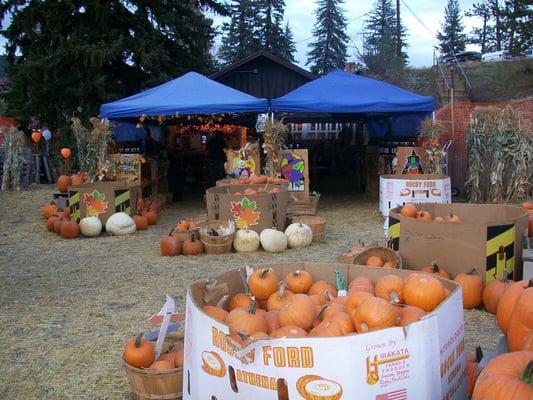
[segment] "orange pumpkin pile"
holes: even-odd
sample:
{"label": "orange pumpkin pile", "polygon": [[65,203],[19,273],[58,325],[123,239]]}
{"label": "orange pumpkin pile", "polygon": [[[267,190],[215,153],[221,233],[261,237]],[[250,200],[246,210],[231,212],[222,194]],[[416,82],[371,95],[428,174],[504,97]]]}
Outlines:
{"label": "orange pumpkin pile", "polygon": [[155,343],[144,339],[141,332],[136,338],[129,341],[126,345],[123,354],[123,358],[126,363],[133,367],[138,368],[154,370],[159,372],[166,371],[173,371],[176,369],[183,367],[183,342],[179,341],[174,343],[169,351],[160,355],[159,359],[155,361]]}
{"label": "orange pumpkin pile", "polygon": [[133,217],[137,227],[137,230],[145,230],[146,228],[145,222],[143,218],[138,218],[138,216],[142,216],[146,219],[147,225],[155,225],[159,219],[159,215],[164,204],[164,200],[156,196],[146,199],[139,197],[136,203],[136,209],[137,215]]}
{"label": "orange pumpkin pile", "polygon": [[451,213],[445,217],[438,216],[434,218],[430,212],[418,209],[414,204],[410,203],[406,203],[400,210],[400,214],[405,217],[414,218],[419,219],[425,221],[446,222],[455,223],[459,223],[462,221],[458,215]]}
{"label": "orange pumpkin pile", "polygon": [[371,256],[367,258],[365,265],[369,266],[378,267],[397,269],[398,267],[398,263],[394,261],[387,261],[382,258],[383,257],[377,256]]}
{"label": "orange pumpkin pile", "polygon": [[66,239],[77,238],[80,234],[80,229],[78,223],[70,220],[70,212],[68,208],[61,210],[54,203],[50,203],[42,208],[43,215],[46,220],[46,226],[48,231],[56,233]]}
{"label": "orange pumpkin pile", "polygon": [[418,273],[411,274],[405,279],[392,274],[383,276],[373,283],[366,277],[356,277],[350,283],[347,296],[337,296],[337,289],[328,282],[321,280],[315,281],[307,271],[299,270],[287,274],[282,281],[272,268],[255,269],[248,279],[249,293],[237,293],[231,297],[227,308],[224,307],[226,298],[215,306],[209,305],[204,306],[204,311],[213,318],[228,325],[232,339],[238,343],[245,344],[260,338],[268,338],[316,336],[332,337],[374,331],[396,326],[404,326],[416,321],[436,308],[446,297],[445,288],[438,279],[428,274]]}

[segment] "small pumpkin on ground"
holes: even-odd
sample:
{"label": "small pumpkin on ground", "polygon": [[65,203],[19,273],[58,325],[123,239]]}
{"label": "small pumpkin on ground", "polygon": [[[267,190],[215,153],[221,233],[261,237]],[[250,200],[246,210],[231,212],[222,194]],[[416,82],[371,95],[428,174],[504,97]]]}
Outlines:
{"label": "small pumpkin on ground", "polygon": [[47,227],[48,231],[53,232],[54,230],[54,226],[55,222],[59,219],[59,217],[54,215],[50,217],[49,217],[47,221]]}
{"label": "small pumpkin on ground", "polygon": [[250,289],[250,293],[255,296],[256,299],[266,300],[271,295],[277,291],[279,279],[275,271],[270,268],[256,269],[249,278],[248,283]]}
{"label": "small pumpkin on ground", "polygon": [[63,217],[59,217],[54,223],[53,230],[56,234],[60,235],[61,233],[61,227],[65,220]]}
{"label": "small pumpkin on ground", "polygon": [[311,244],[313,237],[313,233],[311,229],[308,225],[298,222],[299,223],[294,223],[288,226],[285,231],[285,234],[287,238],[288,248],[302,248],[307,247]]}
{"label": "small pumpkin on ground", "polygon": [[463,306],[464,309],[472,309],[478,307],[482,304],[483,286],[483,281],[479,273],[475,267],[474,269],[467,273],[460,273],[456,276],[454,280],[461,285],[462,290]]}
{"label": "small pumpkin on ground", "polygon": [[485,310],[492,314],[496,314],[497,308],[499,302],[501,297],[508,286],[514,282],[508,279],[508,273],[505,269],[504,271],[502,279],[495,279],[485,286],[482,297]]}
{"label": "small pumpkin on ground", "polygon": [[80,232],[80,228],[78,224],[76,222],[72,221],[64,221],[62,225],[61,226],[61,236],[66,239],[76,238],[79,236]]}
{"label": "small pumpkin on ground", "polygon": [[160,250],[162,256],[167,256],[171,257],[179,255],[181,251],[181,244],[179,240],[173,235],[174,231],[173,227],[168,234],[162,236],[160,240]]}
{"label": "small pumpkin on ground", "polygon": [[105,226],[106,228],[106,232],[113,235],[120,235],[118,236],[133,234],[136,230],[136,226],[134,220],[126,213],[122,212],[118,212],[113,214],[106,222]]}
{"label": "small pumpkin on ground", "polygon": [[196,233],[191,234],[191,238],[184,241],[182,247],[182,251],[183,255],[190,256],[195,256],[201,254],[203,250],[203,246],[200,240],[197,240]]}
{"label": "small pumpkin on ground", "polygon": [[123,354],[124,361],[128,364],[134,367],[139,368],[146,368],[150,366],[154,362],[155,356],[155,352],[153,344],[147,340],[143,339],[143,335],[141,332],[136,338],[129,341],[126,345]]}
{"label": "small pumpkin on ground", "polygon": [[102,231],[102,224],[99,218],[95,216],[90,217],[85,217],[80,220],[79,227],[82,234],[87,237],[94,237],[99,235]]}
{"label": "small pumpkin on ground", "polygon": [[145,230],[148,228],[148,218],[145,216],[139,213],[138,213],[132,217],[135,223],[137,232],[138,231]]}
{"label": "small pumpkin on ground", "polygon": [[261,245],[265,251],[272,253],[277,253],[282,252],[286,249],[288,244],[287,240],[287,236],[282,232],[275,229],[264,229],[260,234],[260,241]]}
{"label": "small pumpkin on ground", "polygon": [[146,217],[148,221],[148,225],[154,225],[156,224],[158,219],[158,215],[156,211],[151,209],[141,212],[143,213],[141,214]]}
{"label": "small pumpkin on ground", "polygon": [[246,229],[244,230],[237,230],[234,237],[233,246],[237,252],[252,252],[257,250],[260,245],[260,241],[259,234],[252,230]]}
{"label": "small pumpkin on ground", "polygon": [[58,209],[56,204],[53,202],[51,202],[43,207],[42,210],[43,215],[44,219],[48,220]]}

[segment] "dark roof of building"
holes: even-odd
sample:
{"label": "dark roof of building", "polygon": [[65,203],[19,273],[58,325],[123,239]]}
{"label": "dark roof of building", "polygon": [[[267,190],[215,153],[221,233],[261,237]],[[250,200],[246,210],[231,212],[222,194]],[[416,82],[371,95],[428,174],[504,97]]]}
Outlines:
{"label": "dark roof of building", "polygon": [[240,60],[223,68],[219,71],[208,77],[215,80],[251,61],[261,57],[264,57],[289,69],[311,80],[318,78],[314,74],[292,63],[278,57],[265,50],[260,50]]}

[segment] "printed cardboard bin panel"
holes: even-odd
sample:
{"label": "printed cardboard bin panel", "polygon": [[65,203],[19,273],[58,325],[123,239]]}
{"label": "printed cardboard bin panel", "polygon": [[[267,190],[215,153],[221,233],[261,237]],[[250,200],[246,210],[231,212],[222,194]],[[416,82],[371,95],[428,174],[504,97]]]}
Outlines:
{"label": "printed cardboard bin panel", "polygon": [[241,178],[248,177],[252,175],[256,175],[261,173],[261,166],[259,149],[253,150],[250,152],[242,150],[226,150],[226,159],[225,168],[226,174],[234,177]]}
{"label": "printed cardboard bin panel", "polygon": [[487,282],[503,276],[503,271],[507,270],[515,280],[522,278],[522,257],[523,233],[527,225],[527,213],[522,208],[508,205],[480,204],[421,204],[417,208],[431,212],[432,216],[446,217],[452,213],[460,217],[461,223],[442,223],[431,221],[424,221],[400,216],[400,207],[389,211],[389,237],[395,250],[399,251],[406,268],[419,269],[435,261],[454,276],[461,272],[467,272],[476,267]]}
{"label": "printed cardboard bin panel", "polygon": [[398,147],[396,152],[397,164],[396,173],[402,175],[415,175],[426,174],[428,170],[429,164],[428,156],[424,147]]}
{"label": "printed cardboard bin panel", "polygon": [[[440,279],[451,292],[449,297],[429,315],[405,328],[396,327],[374,332],[338,337],[316,337],[269,339],[258,340],[245,347],[236,347],[227,339],[229,332],[228,327],[205,314],[202,309],[205,304],[215,304],[226,294],[232,295],[243,291],[243,270],[233,270],[216,277],[216,284],[207,286],[205,281],[192,284],[188,289],[185,334],[184,399],[265,400],[272,399],[378,399],[466,399],[464,331],[461,290],[455,282]],[[316,279],[323,279],[335,284],[335,270],[341,271],[348,281],[357,276],[366,276],[375,282],[379,277],[392,273],[406,278],[412,271],[398,270],[393,271],[376,268],[343,264],[321,264],[296,263],[270,265],[280,277],[296,270],[308,270]]]}
{"label": "printed cardboard bin panel", "polygon": [[69,198],[69,204],[71,219],[79,222],[81,218],[89,216],[97,216],[104,225],[109,217],[116,212],[124,212],[131,215],[131,205],[130,190],[125,181],[123,182],[106,182],[86,183],[81,185],[71,186],[68,188]]}
{"label": "printed cardboard bin panel", "polygon": [[301,192],[309,195],[309,186],[310,182],[309,175],[308,149],[293,149],[291,150],[283,150],[281,153],[280,167],[281,177],[289,181],[289,186],[288,190],[291,192]]}
{"label": "printed cardboard bin panel", "polygon": [[380,176],[380,194],[379,207],[381,213],[386,217],[391,209],[409,202],[414,203],[451,203],[451,185],[449,177],[442,175],[431,175],[427,174],[418,176],[412,175],[384,175]]}
{"label": "printed cardboard bin panel", "polygon": [[[206,198],[209,220],[225,220],[234,219],[238,229],[248,228],[260,233],[263,229],[275,227],[281,230],[285,229],[287,209],[289,198],[289,193],[286,187],[279,185],[259,185],[250,184],[246,185],[228,185],[218,186],[211,188],[206,191]],[[267,191],[262,193],[250,194],[245,194],[250,191],[257,191],[258,189]],[[275,192],[269,193],[274,188]]]}
{"label": "printed cardboard bin panel", "polygon": [[112,168],[114,175],[114,179],[117,181],[126,181],[131,184],[140,184],[141,180],[141,176],[142,154],[128,154],[116,153],[114,154],[109,154],[108,157],[112,164]]}

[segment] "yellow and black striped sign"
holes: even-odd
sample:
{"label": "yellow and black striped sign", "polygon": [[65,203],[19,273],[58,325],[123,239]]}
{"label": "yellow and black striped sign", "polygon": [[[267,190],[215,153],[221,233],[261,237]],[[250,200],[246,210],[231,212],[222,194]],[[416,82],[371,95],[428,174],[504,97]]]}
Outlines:
{"label": "yellow and black striped sign", "polygon": [[514,257],[514,244],[516,233],[514,224],[509,224],[507,225],[489,226],[487,229],[487,249],[486,253],[487,257],[486,264],[486,275],[485,279],[487,283],[495,279],[501,279],[503,276],[503,271],[507,270],[510,279],[512,278],[514,269],[515,258]]}
{"label": "yellow and black striped sign", "polygon": [[70,215],[71,220],[72,220],[78,223],[80,222],[80,196],[79,191],[69,191],[69,196],[68,200]]}
{"label": "yellow and black striped sign", "polygon": [[115,199],[115,212],[124,212],[128,214],[132,213],[131,212],[130,199],[130,190],[128,189],[118,189],[114,191]]}
{"label": "yellow and black striped sign", "polygon": [[389,216],[388,235],[390,243],[389,247],[394,250],[397,251],[399,250],[400,240],[400,220],[397,219]]}

